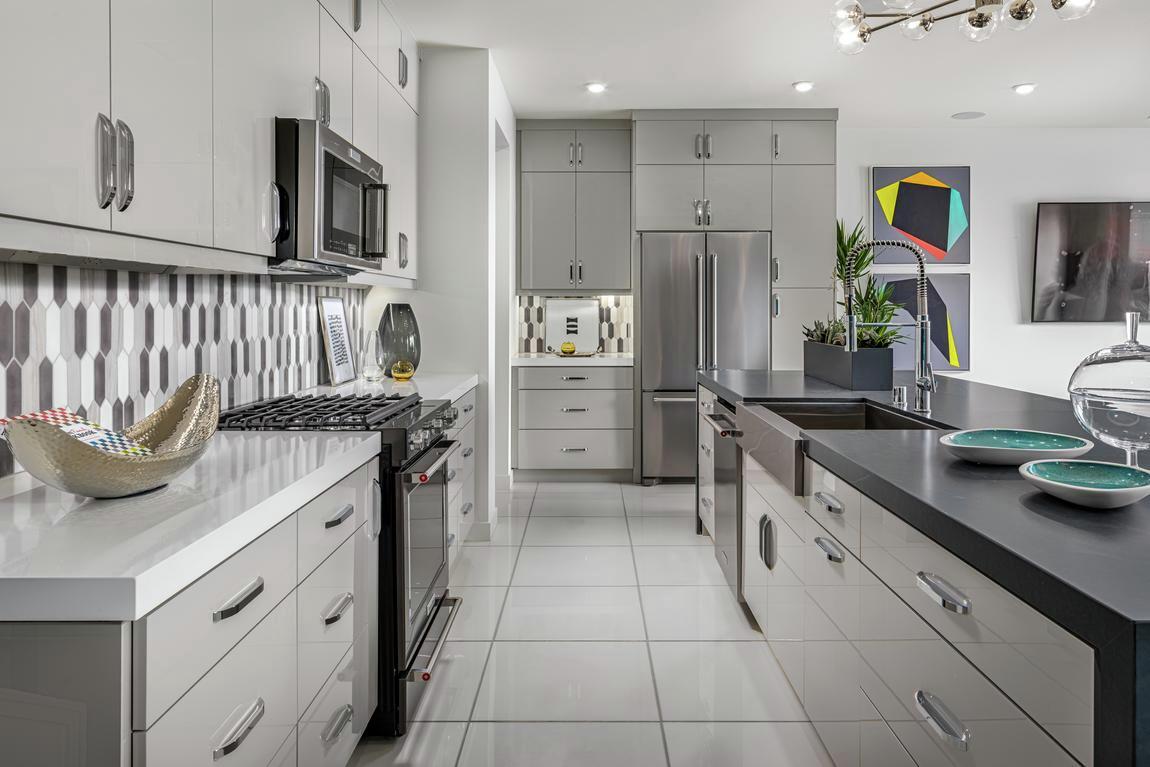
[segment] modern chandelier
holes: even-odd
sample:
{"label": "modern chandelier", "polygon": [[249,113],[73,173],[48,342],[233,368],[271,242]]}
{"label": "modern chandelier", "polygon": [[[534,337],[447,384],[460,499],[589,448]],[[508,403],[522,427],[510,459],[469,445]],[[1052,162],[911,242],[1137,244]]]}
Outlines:
{"label": "modern chandelier", "polygon": [[[1069,21],[1085,17],[1093,8],[1097,0],[943,0],[915,10],[916,0],[883,0],[884,12],[865,11],[859,0],[835,0],[830,17],[835,28],[834,41],[840,52],[850,55],[862,52],[875,32],[897,26],[905,37],[916,41],[925,38],[938,22],[959,17],[959,29],[963,36],[973,42],[981,42],[989,39],[1000,25],[1018,31],[1028,28],[1037,14],[1038,2],[1049,2],[1055,14],[1063,20]],[[953,11],[948,9],[957,3],[968,4],[973,1],[973,6]]]}

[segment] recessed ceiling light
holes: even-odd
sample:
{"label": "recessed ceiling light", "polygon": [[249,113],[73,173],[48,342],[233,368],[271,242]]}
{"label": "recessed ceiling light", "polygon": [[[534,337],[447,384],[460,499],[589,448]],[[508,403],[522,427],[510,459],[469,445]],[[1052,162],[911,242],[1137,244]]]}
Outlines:
{"label": "recessed ceiling light", "polygon": [[976,111],[965,111],[953,114],[950,118],[957,120],[976,120],[985,117],[987,113]]}
{"label": "recessed ceiling light", "polygon": [[586,84],[587,91],[593,94],[600,94],[604,92],[607,87],[605,83],[599,82],[591,82]]}
{"label": "recessed ceiling light", "polygon": [[1016,94],[1025,96],[1031,94],[1036,90],[1037,86],[1035,83],[1020,83],[1012,86],[1012,89]]}
{"label": "recessed ceiling light", "polygon": [[814,83],[809,81],[798,81],[791,84],[793,88],[796,92],[803,93],[811,92],[814,88]]}

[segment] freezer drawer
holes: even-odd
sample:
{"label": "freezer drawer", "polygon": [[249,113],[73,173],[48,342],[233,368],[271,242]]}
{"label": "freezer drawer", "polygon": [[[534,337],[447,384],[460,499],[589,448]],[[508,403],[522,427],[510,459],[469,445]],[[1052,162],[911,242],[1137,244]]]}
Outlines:
{"label": "freezer drawer", "polygon": [[672,392],[644,392],[642,400],[643,421],[642,452],[642,474],[645,479],[666,478],[694,478],[696,470],[696,397],[693,391]]}

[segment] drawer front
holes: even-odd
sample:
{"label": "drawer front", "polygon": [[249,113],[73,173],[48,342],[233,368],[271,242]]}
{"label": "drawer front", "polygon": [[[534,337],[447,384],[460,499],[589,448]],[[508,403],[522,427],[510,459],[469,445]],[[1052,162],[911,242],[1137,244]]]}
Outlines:
{"label": "drawer front", "polygon": [[291,732],[267,767],[298,767],[297,733],[295,728],[292,728]]}
{"label": "drawer front", "polygon": [[[294,728],[298,715],[296,700],[296,602],[293,594],[283,600],[257,626],[146,732],[135,733],[134,767],[185,765],[190,767],[220,764],[265,767],[270,763]],[[215,750],[224,748],[232,746],[227,754],[214,755]]]}
{"label": "drawer front", "polygon": [[374,483],[378,478],[378,462],[373,460],[353,472],[299,510],[296,516],[298,528],[298,555],[297,576],[301,581],[318,566],[366,520],[375,519],[372,505],[382,503]]}
{"label": "drawer front", "polygon": [[448,550],[449,582],[451,570],[456,558],[460,552],[463,542],[462,533],[462,518],[461,511],[463,500],[463,493],[459,492],[449,499],[447,514],[447,532]]}
{"label": "drawer front", "polygon": [[133,654],[133,729],[146,729],[286,596],[296,586],[296,520],[293,515],[214,569],[134,625]]}
{"label": "drawer front", "polygon": [[356,604],[363,605],[363,596],[356,593],[356,541],[354,537],[345,542],[299,586],[297,591],[299,654],[299,679],[298,714],[302,714],[351,645],[352,641],[364,624],[358,613]]}
{"label": "drawer front", "polygon": [[806,463],[805,502],[808,513],[817,520],[841,543],[857,556],[861,546],[861,493],[820,465],[808,459]]}
{"label": "drawer front", "polygon": [[1091,764],[1093,753],[1093,650],[1015,596],[870,499],[862,497],[862,557],[867,566],[905,602],[1031,716],[1085,764]]}
{"label": "drawer front", "polygon": [[450,439],[457,439],[451,432],[458,433],[474,420],[476,412],[477,390],[473,388],[453,402],[453,406],[456,410],[456,420],[448,435]]}
{"label": "drawer front", "polygon": [[629,367],[595,367],[590,365],[575,367],[518,367],[518,384],[520,389],[633,389],[633,369]]}
{"label": "drawer front", "polygon": [[474,472],[476,463],[475,446],[475,425],[473,421],[460,431],[456,439],[460,445],[459,450],[455,452],[449,460],[447,473],[449,498],[460,491],[465,481],[471,477]]}
{"label": "drawer front", "polygon": [[472,526],[476,517],[476,488],[475,475],[473,472],[464,482],[459,495],[460,499],[460,543],[468,540]]}
{"label": "drawer front", "polygon": [[894,617],[888,621],[871,621],[856,645],[864,662],[863,689],[919,766],[923,765],[958,765],[1006,767],[1010,765],[1072,765],[1076,762],[1044,731],[866,568],[862,569],[862,612]]}
{"label": "drawer front", "polygon": [[744,453],[744,482],[755,489],[777,515],[787,522],[793,530],[800,531],[805,527],[807,517],[805,497],[795,496],[748,453]]}
{"label": "drawer front", "polygon": [[745,484],[743,492],[744,526],[743,547],[743,596],[767,639],[794,641],[801,640],[803,635],[802,622],[803,586],[800,576],[791,566],[801,560],[802,539],[774,510],[753,487]]}
{"label": "drawer front", "polygon": [[698,409],[700,414],[710,414],[714,412],[714,408],[717,398],[715,394],[702,386],[698,387],[697,401]]}
{"label": "drawer front", "polygon": [[518,431],[519,469],[631,469],[633,464],[633,432],[629,430],[522,430]]}
{"label": "drawer front", "polygon": [[634,397],[632,391],[584,390],[580,391],[526,390],[518,394],[519,426],[525,429],[629,429],[633,427],[634,417]]}
{"label": "drawer front", "polygon": [[713,453],[714,445],[714,431],[700,415],[698,421],[698,512],[704,527],[712,538],[714,537],[714,506],[715,494]]}
{"label": "drawer front", "polygon": [[298,729],[298,763],[310,767],[345,767],[374,709],[368,690],[370,673],[366,635],[360,635],[343,657],[299,722]]}

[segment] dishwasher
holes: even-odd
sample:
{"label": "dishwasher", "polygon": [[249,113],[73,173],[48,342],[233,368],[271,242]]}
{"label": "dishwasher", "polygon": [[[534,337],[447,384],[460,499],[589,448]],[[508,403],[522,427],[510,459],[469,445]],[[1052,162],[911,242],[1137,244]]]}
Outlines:
{"label": "dishwasher", "polygon": [[716,559],[737,599],[741,601],[739,532],[740,516],[739,508],[740,466],[739,449],[735,440],[739,435],[736,425],[734,410],[721,400],[716,399],[711,413],[702,416],[714,433],[711,457],[713,464],[713,478],[714,548]]}

